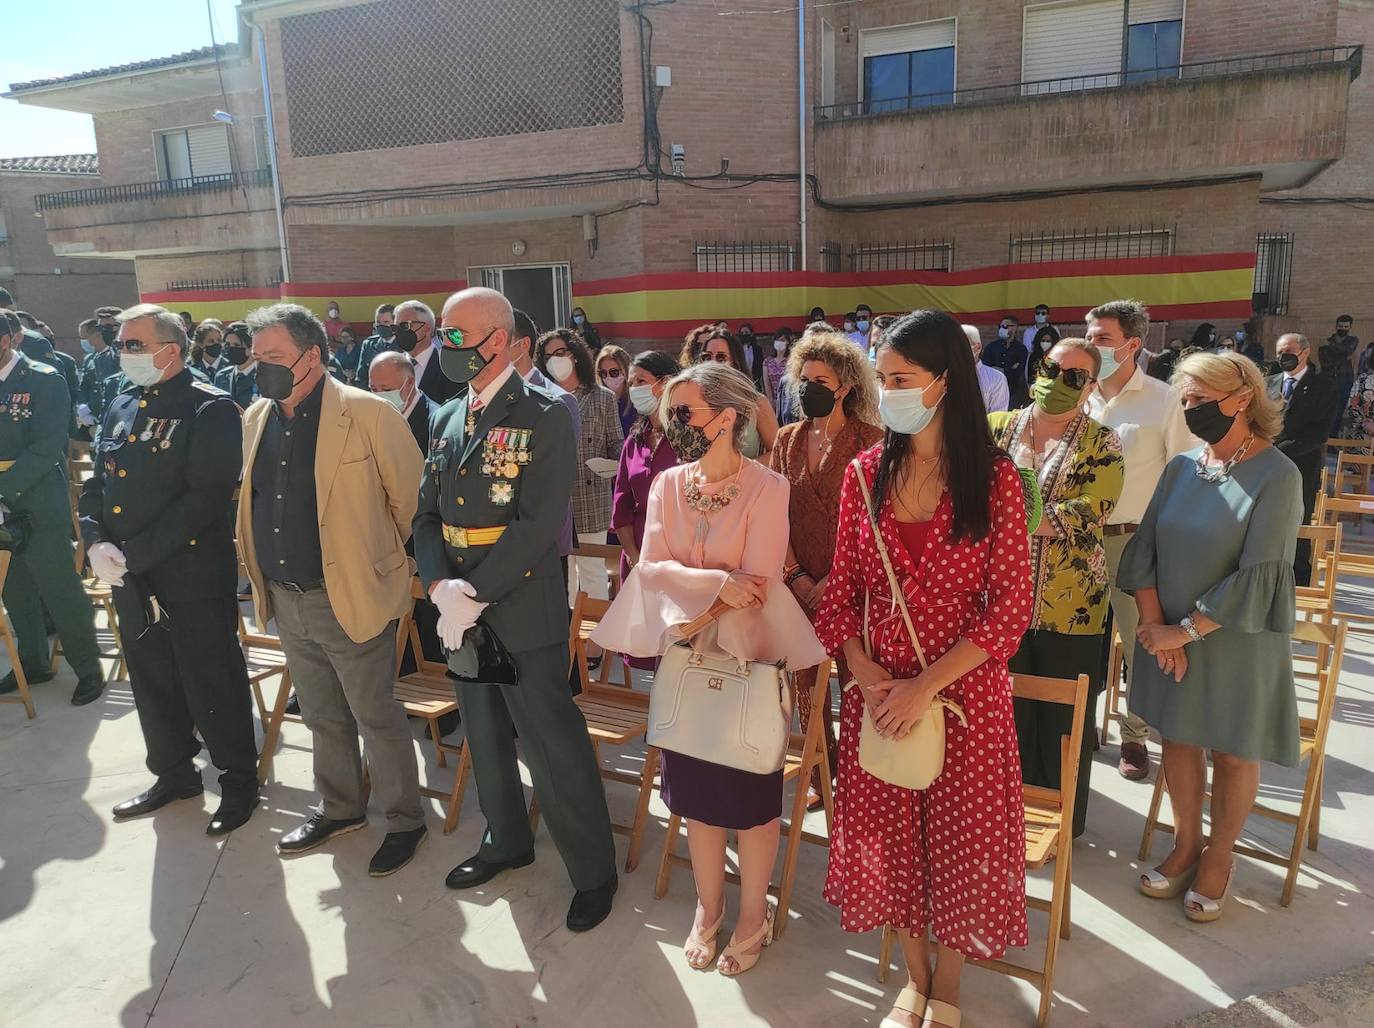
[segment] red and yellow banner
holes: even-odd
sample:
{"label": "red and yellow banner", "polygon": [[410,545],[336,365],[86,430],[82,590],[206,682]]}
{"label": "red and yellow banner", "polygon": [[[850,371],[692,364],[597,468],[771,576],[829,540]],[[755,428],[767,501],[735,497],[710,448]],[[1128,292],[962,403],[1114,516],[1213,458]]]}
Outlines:
{"label": "red and yellow banner", "polygon": [[1244,252],[1173,257],[1070,261],[996,266],[952,272],[899,271],[856,273],[790,272],[648,274],[574,284],[574,303],[583,307],[605,337],[652,339],[678,337],[708,320],[749,321],[762,332],[785,324],[799,330],[813,306],[821,306],[832,318],[865,302],[877,313],[896,313],[924,307],[947,310],[964,320],[987,324],[1009,313],[1028,323],[1035,305],[1045,303],[1064,321],[1078,320],[1088,309],[1109,299],[1131,297],[1145,302],[1157,320],[1242,319],[1250,316],[1255,254]]}

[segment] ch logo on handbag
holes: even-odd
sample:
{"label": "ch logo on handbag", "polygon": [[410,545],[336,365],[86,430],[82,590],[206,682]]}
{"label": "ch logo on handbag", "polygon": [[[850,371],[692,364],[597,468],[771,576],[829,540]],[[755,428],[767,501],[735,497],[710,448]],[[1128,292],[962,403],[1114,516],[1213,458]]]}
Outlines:
{"label": "ch logo on handbag", "polygon": [[720,691],[723,689],[724,680],[720,677],[710,677],[708,680],[708,686],[711,690]]}

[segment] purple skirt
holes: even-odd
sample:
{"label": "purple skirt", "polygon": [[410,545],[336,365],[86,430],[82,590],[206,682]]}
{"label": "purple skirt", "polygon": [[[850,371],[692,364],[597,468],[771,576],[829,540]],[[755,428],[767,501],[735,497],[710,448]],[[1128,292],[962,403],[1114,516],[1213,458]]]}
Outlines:
{"label": "purple skirt", "polygon": [[672,814],[726,829],[744,830],[764,825],[780,817],[782,808],[783,780],[782,770],[768,774],[755,774],[704,761],[690,756],[665,750],[662,754],[662,797]]}

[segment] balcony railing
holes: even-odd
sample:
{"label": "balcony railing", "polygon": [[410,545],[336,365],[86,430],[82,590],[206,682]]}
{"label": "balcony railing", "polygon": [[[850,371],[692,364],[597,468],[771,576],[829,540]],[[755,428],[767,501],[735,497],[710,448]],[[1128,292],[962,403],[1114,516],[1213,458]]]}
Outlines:
{"label": "balcony railing", "polygon": [[38,211],[136,201],[236,190],[242,188],[271,185],[271,168],[267,167],[251,171],[144,182],[43,194],[35,196],[35,204]]}
{"label": "balcony railing", "polygon": [[1183,82],[1323,66],[1347,66],[1352,79],[1360,75],[1362,45],[1331,47],[1212,60],[1150,69],[1122,71],[1084,76],[984,86],[877,100],[865,100],[814,107],[816,121],[834,121],[876,117],[918,110],[1005,102],[1037,97],[1113,88],[1134,87],[1156,82]]}

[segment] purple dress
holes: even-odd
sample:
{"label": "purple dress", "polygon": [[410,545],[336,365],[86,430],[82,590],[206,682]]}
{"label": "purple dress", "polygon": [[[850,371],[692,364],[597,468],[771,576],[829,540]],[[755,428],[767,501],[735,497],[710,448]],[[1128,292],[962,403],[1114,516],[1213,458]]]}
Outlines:
{"label": "purple dress", "polygon": [[[619,458],[619,464],[613,486],[612,500],[611,527],[615,529],[628,525],[633,525],[633,540],[637,548],[642,548],[647,514],[649,492],[653,480],[663,471],[678,464],[676,455],[662,434],[658,434],[656,447],[650,447],[648,434],[637,422],[627,433]],[[630,571],[627,556],[621,554],[621,577],[622,583]]]}

